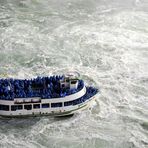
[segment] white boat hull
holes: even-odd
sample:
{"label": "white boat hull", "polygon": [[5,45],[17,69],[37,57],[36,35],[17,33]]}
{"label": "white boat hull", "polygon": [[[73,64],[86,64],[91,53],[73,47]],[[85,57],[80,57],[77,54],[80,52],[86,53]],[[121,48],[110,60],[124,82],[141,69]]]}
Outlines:
{"label": "white boat hull", "polygon": [[45,115],[58,117],[62,116],[66,116],[74,114],[89,107],[91,105],[92,101],[93,101],[97,98],[94,96],[88,100],[87,101],[77,105],[73,105],[65,107],[61,107],[53,109],[52,110],[48,108],[49,109],[36,109],[29,111],[30,110],[23,111],[25,110],[15,111],[15,113],[10,112],[6,111],[3,111],[0,116],[5,117],[22,117],[37,116],[47,116]]}

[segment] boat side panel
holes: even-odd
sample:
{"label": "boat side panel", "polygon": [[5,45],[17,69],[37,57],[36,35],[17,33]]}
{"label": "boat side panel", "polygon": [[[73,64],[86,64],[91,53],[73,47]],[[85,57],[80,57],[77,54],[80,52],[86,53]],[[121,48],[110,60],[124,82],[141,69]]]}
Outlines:
{"label": "boat side panel", "polygon": [[93,97],[88,100],[87,101],[77,105],[72,106],[74,105],[64,107],[52,108],[44,108],[40,109],[26,110],[9,111],[1,111],[1,115],[0,113],[1,116],[12,117],[27,116],[31,116],[46,115],[61,116],[67,115],[69,114],[73,114],[79,110],[83,109],[87,107],[88,107],[89,103],[96,98],[95,97],[94,95]]}

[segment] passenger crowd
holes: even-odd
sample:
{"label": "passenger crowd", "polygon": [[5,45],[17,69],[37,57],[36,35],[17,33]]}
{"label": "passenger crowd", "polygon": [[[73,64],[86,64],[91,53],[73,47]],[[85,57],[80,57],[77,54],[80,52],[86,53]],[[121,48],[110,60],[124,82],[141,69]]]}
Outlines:
{"label": "passenger crowd", "polygon": [[60,76],[56,75],[58,76],[42,77],[38,77],[30,80],[24,79],[26,80],[16,79],[1,79],[0,82],[0,99],[7,100],[12,100],[15,98],[26,98],[35,97],[48,98],[54,98],[63,97],[67,95],[69,95],[78,91],[84,86],[84,84],[82,80],[79,80],[78,88],[77,90],[73,90],[67,89],[67,90],[60,88],[60,83],[58,82],[64,78],[64,76]]}

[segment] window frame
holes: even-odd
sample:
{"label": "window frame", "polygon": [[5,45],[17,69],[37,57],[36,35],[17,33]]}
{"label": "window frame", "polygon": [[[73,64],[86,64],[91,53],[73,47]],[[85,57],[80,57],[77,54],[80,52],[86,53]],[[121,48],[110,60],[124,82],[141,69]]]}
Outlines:
{"label": "window frame", "polygon": [[[32,104],[25,104],[24,106],[24,110],[32,110]],[[26,108],[26,106],[30,106],[30,108]]]}

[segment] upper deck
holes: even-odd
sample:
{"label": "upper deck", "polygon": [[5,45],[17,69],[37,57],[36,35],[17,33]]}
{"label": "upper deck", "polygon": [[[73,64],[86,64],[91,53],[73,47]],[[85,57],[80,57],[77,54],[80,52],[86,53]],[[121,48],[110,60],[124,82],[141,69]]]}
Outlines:
{"label": "upper deck", "polygon": [[25,80],[19,79],[0,79],[0,100],[13,100],[16,98],[27,98],[40,97],[41,99],[56,98],[64,97],[70,95],[79,91],[84,87],[84,83],[83,80],[80,80],[76,78],[73,78],[65,76],[61,76],[55,75],[57,76],[43,77],[39,77],[32,79],[23,79]]}

